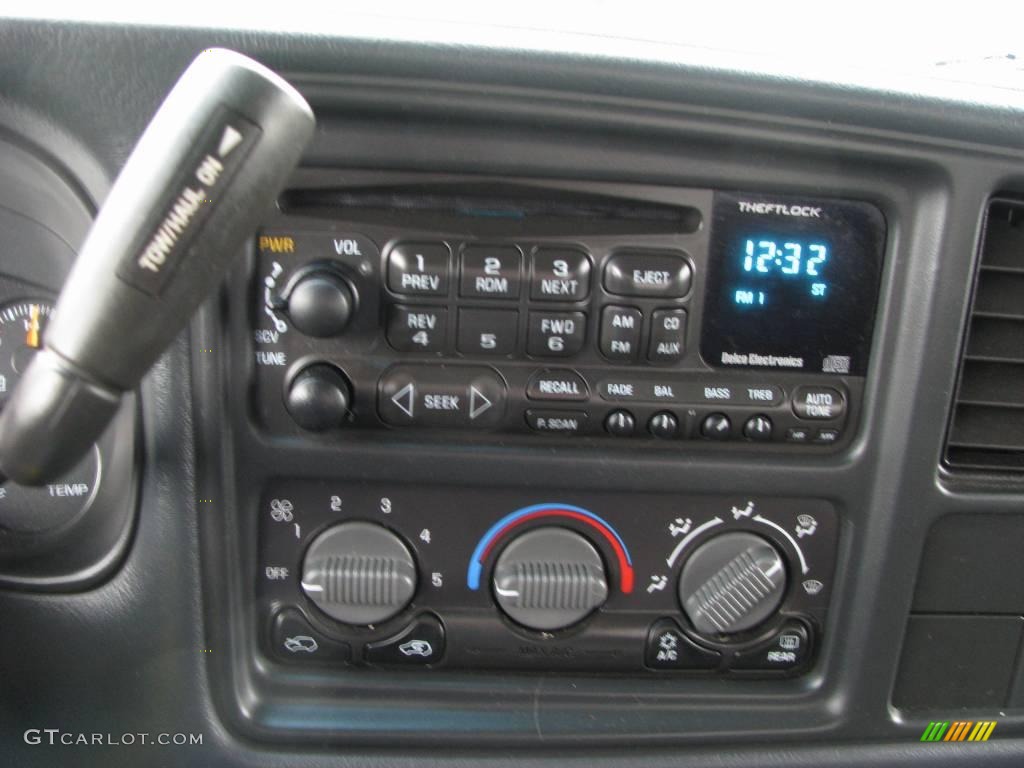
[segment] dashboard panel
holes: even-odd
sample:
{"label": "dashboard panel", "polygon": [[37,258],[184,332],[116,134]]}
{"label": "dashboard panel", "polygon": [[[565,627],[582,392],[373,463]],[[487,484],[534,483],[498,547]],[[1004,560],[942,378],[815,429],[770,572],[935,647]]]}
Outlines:
{"label": "dashboard panel", "polygon": [[[302,163],[242,250],[228,279],[148,376],[127,416],[139,449],[127,451],[128,530],[95,580],[45,596],[28,584],[2,591],[5,722],[0,732],[24,764],[49,764],[54,754],[24,741],[25,730],[203,732],[203,745],[160,753],[171,764],[449,764],[454,751],[479,764],[564,763],[882,765],[1019,763],[1024,695],[1017,557],[1022,480],[1015,472],[966,470],[942,463],[972,308],[988,201],[1021,193],[1024,156],[1017,105],[1004,108],[671,64],[423,46],[281,35],[14,22],[3,26],[4,134],[61,176],[86,210],[94,210],[165,89],[192,55],[214,44],[238,48],[282,72],[313,104],[320,128]],[[62,275],[4,250],[0,272],[21,284],[11,301],[58,291]],[[75,757],[132,762],[142,748],[104,745]],[[984,743],[948,743],[967,723],[987,725]],[[95,74],[106,66],[137,73],[115,89]],[[61,35],[59,51],[35,42]]]}

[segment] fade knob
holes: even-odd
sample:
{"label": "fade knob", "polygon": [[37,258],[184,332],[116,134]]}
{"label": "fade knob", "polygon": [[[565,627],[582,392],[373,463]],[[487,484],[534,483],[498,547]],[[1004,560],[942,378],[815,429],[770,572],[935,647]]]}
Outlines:
{"label": "fade knob", "polygon": [[511,619],[521,625],[535,630],[557,630],[575,624],[603,604],[609,594],[604,563],[594,546],[583,536],[567,529],[550,526],[538,528],[515,538],[499,556],[495,566],[492,585],[496,602]]}
{"label": "fade knob", "polygon": [[399,614],[413,598],[417,584],[416,563],[409,549],[396,534],[377,524],[362,522],[349,522],[329,528],[314,539],[307,552],[303,563],[302,588],[308,598],[321,610],[333,619],[351,625],[369,625],[385,621]]}
{"label": "fade knob", "polygon": [[707,635],[739,633],[762,623],[776,611],[785,593],[787,580],[784,560],[774,545],[760,535],[744,532],[733,532],[716,536],[698,547],[687,560],[680,575],[678,593],[684,611],[697,631]]}

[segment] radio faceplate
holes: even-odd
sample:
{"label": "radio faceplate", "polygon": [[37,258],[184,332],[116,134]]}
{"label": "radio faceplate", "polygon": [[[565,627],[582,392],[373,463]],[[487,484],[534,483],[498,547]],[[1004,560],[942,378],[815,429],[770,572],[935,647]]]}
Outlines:
{"label": "radio faceplate", "polygon": [[[557,185],[545,183],[510,196],[459,187],[440,196],[407,186],[296,196],[259,234],[254,244],[253,336],[256,415],[272,433],[331,432],[338,428],[459,430],[466,436],[499,433],[570,439],[593,437],[645,440],[650,445],[823,451],[848,443],[857,424],[884,248],[884,220],[866,203],[719,193],[707,190],[591,184]],[[720,207],[766,200],[756,217],[759,232],[735,230]],[[730,365],[711,366],[700,352],[711,350]],[[748,343],[768,331],[761,355]],[[792,224],[791,211],[817,211]],[[731,296],[728,324],[721,306]],[[798,346],[786,346],[788,326]]]}

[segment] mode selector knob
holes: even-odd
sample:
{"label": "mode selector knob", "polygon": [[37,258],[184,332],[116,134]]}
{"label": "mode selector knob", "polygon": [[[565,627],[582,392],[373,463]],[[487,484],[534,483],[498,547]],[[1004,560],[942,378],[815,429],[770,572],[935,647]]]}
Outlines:
{"label": "mode selector knob", "polygon": [[409,549],[397,535],[380,525],[366,522],[347,522],[328,529],[315,538],[307,552],[303,563],[302,588],[308,598],[327,615],[346,624],[369,625],[385,621],[399,614],[413,598],[417,584],[416,563]]}
{"label": "mode selector knob", "polygon": [[515,538],[498,557],[493,576],[493,589],[496,602],[511,619],[521,625],[535,630],[556,630],[575,624],[603,604],[608,594],[607,578],[603,561],[594,546],[580,534],[560,527],[549,526],[536,529]]}
{"label": "mode selector knob", "polygon": [[286,311],[291,324],[305,335],[320,338],[336,337],[345,329],[352,317],[355,307],[355,294],[346,280],[329,269],[314,268],[301,275],[288,290]]}
{"label": "mode selector knob", "polygon": [[774,545],[760,535],[746,532],[732,532],[719,535],[699,546],[687,560],[680,575],[678,593],[684,611],[697,631],[707,635],[739,633],[756,626],[774,614],[783,599],[787,580],[784,560]]}

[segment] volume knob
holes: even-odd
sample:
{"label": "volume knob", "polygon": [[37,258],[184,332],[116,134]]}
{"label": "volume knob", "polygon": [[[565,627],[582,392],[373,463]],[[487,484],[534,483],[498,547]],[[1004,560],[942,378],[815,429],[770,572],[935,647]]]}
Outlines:
{"label": "volume knob", "polygon": [[563,528],[548,526],[533,530],[514,539],[501,554],[496,562],[493,579],[493,588],[496,601],[503,611],[517,623],[535,630],[554,630],[567,627],[581,620],[604,602],[609,594],[604,564],[598,552],[588,540],[579,534]]}
{"label": "volume knob", "polygon": [[745,532],[733,532],[720,535],[704,543],[688,558],[680,576],[678,588],[680,601],[684,611],[698,632],[709,635],[738,633],[762,623],[776,611],[785,593],[787,580],[784,561],[775,546],[759,535]]}
{"label": "volume knob", "polygon": [[355,295],[347,281],[327,269],[314,269],[301,277],[288,292],[287,303],[287,314],[293,326],[305,335],[321,338],[326,338],[338,335],[345,329],[351,319],[355,306]]}
{"label": "volume knob", "polygon": [[335,526],[321,533],[311,544],[303,563],[302,587],[306,595],[318,608],[331,617],[346,624],[367,625],[383,622],[397,615],[412,599],[417,585],[416,563],[409,549],[396,534],[377,524],[362,522],[350,522]]}

